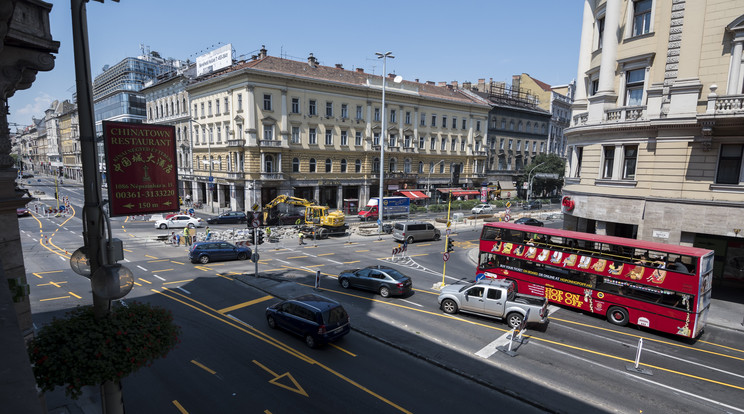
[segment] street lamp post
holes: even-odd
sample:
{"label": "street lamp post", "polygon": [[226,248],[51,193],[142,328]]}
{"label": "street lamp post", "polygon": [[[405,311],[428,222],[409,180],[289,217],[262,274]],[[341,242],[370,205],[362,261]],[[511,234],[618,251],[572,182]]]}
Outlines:
{"label": "street lamp post", "polygon": [[382,88],[382,102],[381,106],[382,120],[382,130],[380,140],[380,168],[379,191],[378,206],[379,218],[378,220],[379,234],[382,234],[382,226],[384,215],[383,198],[384,200],[384,147],[387,133],[386,132],[386,120],[385,99],[386,79],[387,75],[386,70],[386,62],[387,58],[394,58],[391,51],[384,53],[375,52],[378,59],[383,59]]}
{"label": "street lamp post", "polygon": [[547,162],[542,162],[531,169],[528,174],[528,183],[529,181],[527,196],[527,202],[529,203],[532,190],[532,180],[535,176],[532,176],[532,172],[537,168],[542,165],[546,163]]}
{"label": "street lamp post", "polygon": [[[212,213],[214,213],[214,206],[212,196],[212,188],[209,188],[214,185],[213,183],[212,168],[211,145],[211,135],[206,139],[208,150],[208,154],[209,174],[207,186],[207,197]],[[204,129],[204,133],[206,133],[206,127],[202,124],[195,120],[194,120],[192,116],[189,120],[194,123],[200,126]],[[191,143],[194,144],[193,136],[192,138]]]}

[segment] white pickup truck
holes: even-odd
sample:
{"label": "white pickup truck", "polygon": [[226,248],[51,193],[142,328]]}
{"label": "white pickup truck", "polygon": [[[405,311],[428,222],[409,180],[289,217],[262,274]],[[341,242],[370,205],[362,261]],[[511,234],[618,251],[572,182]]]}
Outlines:
{"label": "white pickup truck", "polygon": [[522,294],[517,294],[514,290],[513,282],[501,279],[491,279],[464,285],[448,285],[443,287],[438,298],[439,306],[445,313],[453,314],[459,311],[477,314],[502,319],[512,328],[519,327],[527,315],[527,323],[546,323],[548,319],[548,302],[546,298]]}

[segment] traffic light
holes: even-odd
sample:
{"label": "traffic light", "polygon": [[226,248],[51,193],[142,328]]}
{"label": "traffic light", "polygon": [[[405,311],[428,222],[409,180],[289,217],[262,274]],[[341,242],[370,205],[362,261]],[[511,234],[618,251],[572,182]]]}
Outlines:
{"label": "traffic light", "polygon": [[257,235],[258,239],[257,244],[259,245],[264,243],[264,232],[258,228],[257,233],[258,231]]}
{"label": "traffic light", "polygon": [[249,227],[248,231],[249,241],[249,242],[253,244],[255,241],[255,231],[253,227]]}
{"label": "traffic light", "polygon": [[454,240],[451,238],[447,238],[447,241],[446,252],[450,252],[454,251]]}
{"label": "traffic light", "polygon": [[252,228],[253,214],[253,212],[251,211],[246,211],[246,223],[248,228]]}

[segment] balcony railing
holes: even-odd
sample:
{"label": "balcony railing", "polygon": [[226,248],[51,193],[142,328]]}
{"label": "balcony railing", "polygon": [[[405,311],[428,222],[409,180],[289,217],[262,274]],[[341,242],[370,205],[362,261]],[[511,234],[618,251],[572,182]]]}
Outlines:
{"label": "balcony railing", "polygon": [[281,172],[262,172],[261,175],[261,180],[284,180],[284,174]]}
{"label": "balcony railing", "polygon": [[605,118],[607,122],[614,122],[635,121],[644,118],[646,106],[634,106],[632,107],[624,107],[606,110],[605,113]]}
{"label": "balcony railing", "polygon": [[233,139],[227,141],[228,147],[243,147],[244,145],[244,140],[240,139]]}
{"label": "balcony railing", "polygon": [[244,173],[242,172],[228,172],[227,174],[227,178],[231,180],[238,180],[243,178],[244,177]]}
{"label": "balcony railing", "polygon": [[722,114],[731,114],[744,113],[744,95],[709,96],[709,94],[707,113]]}
{"label": "balcony railing", "polygon": [[260,140],[259,143],[260,146],[269,147],[281,147],[281,145],[282,141],[278,140]]}
{"label": "balcony railing", "polygon": [[588,112],[584,112],[586,113],[581,113],[574,116],[573,117],[574,126],[582,126],[586,124],[588,120]]}

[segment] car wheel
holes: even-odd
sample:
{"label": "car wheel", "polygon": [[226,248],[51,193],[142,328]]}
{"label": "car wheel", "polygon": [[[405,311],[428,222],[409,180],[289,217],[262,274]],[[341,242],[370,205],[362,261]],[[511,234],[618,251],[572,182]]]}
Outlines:
{"label": "car wheel", "polygon": [[390,291],[388,287],[384,286],[381,286],[379,290],[380,295],[384,298],[386,298],[390,297]]}
{"label": "car wheel", "polygon": [[189,223],[188,226],[188,228],[192,229],[196,227],[195,226],[193,223]]}
{"label": "car wheel", "polygon": [[207,264],[210,260],[208,255],[203,255],[199,257],[199,262],[203,264]]}
{"label": "car wheel", "polygon": [[608,309],[607,314],[607,320],[611,323],[618,326],[624,326],[628,324],[629,320],[629,316],[627,310],[621,307],[613,306]]}
{"label": "car wheel", "polygon": [[436,233],[434,236],[434,240],[436,241],[440,240],[441,236],[441,234],[440,233]]}
{"label": "car wheel", "polygon": [[512,312],[507,315],[506,320],[508,326],[514,329],[515,328],[519,327],[522,323],[524,318],[521,314],[516,312]]}
{"label": "car wheel", "polygon": [[410,236],[406,239],[406,243],[408,244],[412,244],[414,242],[414,238],[411,236]]}
{"label": "car wheel", "polygon": [[450,314],[454,314],[458,312],[458,306],[454,300],[450,299],[446,299],[442,301],[441,305],[441,309],[446,313]]}
{"label": "car wheel", "polygon": [[276,322],[273,316],[269,315],[268,317],[267,315],[267,322],[269,327],[276,330],[277,326]]}
{"label": "car wheel", "polygon": [[305,336],[305,344],[310,348],[315,348],[316,346],[316,342],[313,336],[309,334]]}
{"label": "car wheel", "polygon": [[167,229],[167,225],[163,223],[164,224],[160,224],[159,228],[162,229]]}
{"label": "car wheel", "polygon": [[345,289],[347,289],[350,287],[350,283],[348,279],[344,278],[343,277],[340,281],[340,285]]}
{"label": "car wheel", "polygon": [[237,257],[238,260],[245,260],[249,257],[248,256],[245,252],[242,252],[238,254]]}

